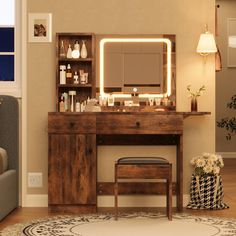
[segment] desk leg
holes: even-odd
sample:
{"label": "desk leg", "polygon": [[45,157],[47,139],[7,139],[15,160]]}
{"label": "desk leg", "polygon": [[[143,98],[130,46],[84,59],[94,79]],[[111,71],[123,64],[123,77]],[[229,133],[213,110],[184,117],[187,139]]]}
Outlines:
{"label": "desk leg", "polygon": [[177,163],[176,161],[177,169],[176,173],[177,181],[176,197],[177,199],[177,210],[179,211],[183,211],[183,135],[180,135],[178,141],[177,148],[176,152],[177,150],[176,156],[177,154]]}

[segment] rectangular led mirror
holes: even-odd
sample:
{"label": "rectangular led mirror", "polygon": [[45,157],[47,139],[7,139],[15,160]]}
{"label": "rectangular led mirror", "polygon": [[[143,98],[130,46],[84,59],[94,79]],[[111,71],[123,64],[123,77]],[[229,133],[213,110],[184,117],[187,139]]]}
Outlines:
{"label": "rectangular led mirror", "polygon": [[140,98],[152,97],[175,96],[175,35],[156,35],[148,36],[142,35],[142,37],[133,35],[129,36],[117,35],[99,35],[97,38],[97,48],[99,52],[99,67],[97,71],[99,84],[97,84],[101,97],[107,97],[112,93],[114,97],[119,98],[131,97],[133,93],[133,89],[137,88],[137,93]]}

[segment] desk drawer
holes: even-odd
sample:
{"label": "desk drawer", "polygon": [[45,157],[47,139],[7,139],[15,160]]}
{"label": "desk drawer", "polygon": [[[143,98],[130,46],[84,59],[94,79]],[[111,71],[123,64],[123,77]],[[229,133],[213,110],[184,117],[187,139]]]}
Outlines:
{"label": "desk drawer", "polygon": [[92,114],[49,114],[48,119],[48,132],[51,133],[96,133],[96,116]]}
{"label": "desk drawer", "polygon": [[176,134],[181,134],[183,131],[183,115],[172,115],[148,114],[149,113],[143,114],[138,113],[136,114],[120,114],[114,113],[116,114],[101,114],[97,116],[97,133],[100,134],[171,134],[169,133]]}

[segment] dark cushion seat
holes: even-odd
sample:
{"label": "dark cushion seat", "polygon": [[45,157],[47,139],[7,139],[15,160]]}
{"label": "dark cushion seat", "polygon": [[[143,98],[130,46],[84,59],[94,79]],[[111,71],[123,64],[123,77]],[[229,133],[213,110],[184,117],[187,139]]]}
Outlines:
{"label": "dark cushion seat", "polygon": [[169,164],[168,160],[164,159],[166,158],[158,157],[121,157],[123,158],[119,158],[117,161],[118,164]]}

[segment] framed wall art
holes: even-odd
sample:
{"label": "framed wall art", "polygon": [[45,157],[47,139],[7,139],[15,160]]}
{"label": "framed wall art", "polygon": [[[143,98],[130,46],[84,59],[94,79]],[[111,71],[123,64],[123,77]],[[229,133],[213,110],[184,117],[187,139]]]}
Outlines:
{"label": "framed wall art", "polygon": [[31,42],[51,42],[52,40],[52,14],[50,13],[29,13],[28,22],[28,41]]}
{"label": "framed wall art", "polygon": [[228,42],[227,53],[227,66],[230,67],[236,67],[236,18],[228,18],[227,21],[227,38]]}

